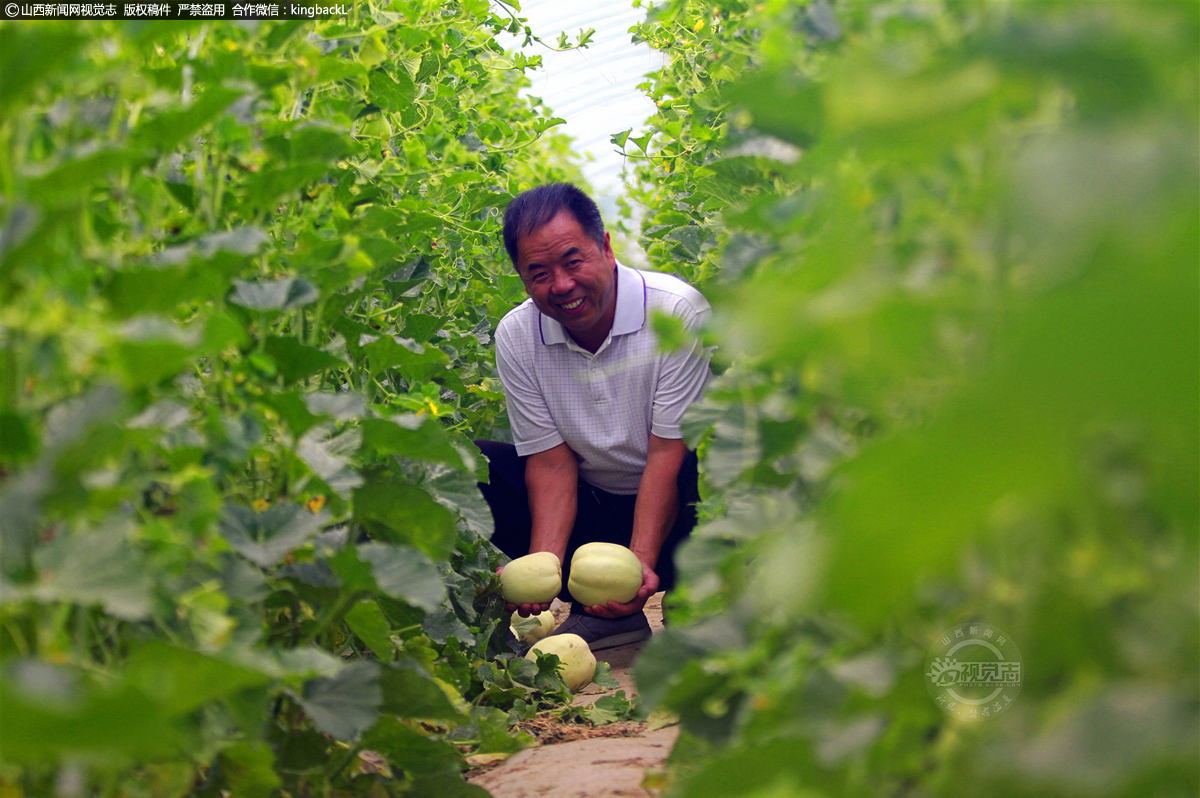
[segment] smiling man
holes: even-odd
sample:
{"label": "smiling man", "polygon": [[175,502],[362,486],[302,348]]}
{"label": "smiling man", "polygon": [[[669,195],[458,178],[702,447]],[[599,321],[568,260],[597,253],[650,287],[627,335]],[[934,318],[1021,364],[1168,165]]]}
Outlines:
{"label": "smiling man", "polygon": [[[650,632],[643,608],[650,595],[674,584],[674,549],[696,523],[694,503],[698,501],[696,457],[681,440],[680,421],[685,409],[700,396],[710,374],[708,352],[697,345],[674,353],[661,353],[650,322],[655,311],[674,315],[689,330],[696,331],[710,314],[709,303],[694,289],[670,275],[638,271],[617,263],[595,202],[572,184],[553,184],[535,188],[516,197],[505,212],[504,244],[530,298],[503,317],[495,333],[497,366],[504,388],[514,443],[476,442],[489,459],[489,484],[479,484],[496,520],[493,543],[512,558],[544,550],[555,554],[564,565],[564,584],[572,553],[585,542],[604,541],[628,546],[643,564],[643,583],[636,597],[626,604],[584,607],[572,603],[572,616],[554,632],[579,634],[596,650],[647,638]],[[550,605],[521,605],[521,614],[541,611]]]}

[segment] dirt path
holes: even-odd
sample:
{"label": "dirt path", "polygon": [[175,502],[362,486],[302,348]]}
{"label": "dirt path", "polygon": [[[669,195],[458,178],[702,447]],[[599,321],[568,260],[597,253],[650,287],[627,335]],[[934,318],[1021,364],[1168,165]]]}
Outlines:
{"label": "dirt path", "polygon": [[[647,773],[661,768],[675,741],[678,729],[675,725],[659,727],[654,723],[627,722],[598,727],[555,726],[532,730],[542,744],[525,750],[490,768],[469,774],[468,781],[489,790],[495,798],[652,798],[656,793],[643,786]],[[643,643],[597,652],[597,660],[609,662],[614,676],[628,695],[633,695],[632,664]],[[662,629],[661,593],[653,596],[645,609],[652,629],[656,633]],[[591,685],[575,697],[576,704],[590,703],[612,692]],[[554,606],[556,616],[564,617],[570,605]]]}

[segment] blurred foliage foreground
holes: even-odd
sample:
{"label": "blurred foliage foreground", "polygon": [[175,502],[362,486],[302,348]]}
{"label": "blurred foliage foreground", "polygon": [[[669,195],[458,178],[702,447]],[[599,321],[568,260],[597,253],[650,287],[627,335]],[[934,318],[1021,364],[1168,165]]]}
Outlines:
{"label": "blurred foliage foreground", "polygon": [[465,2],[356,3],[350,18],[316,23],[0,23],[0,794],[41,796],[485,795],[460,778],[471,757],[499,757],[533,742],[511,726],[542,711],[600,723],[628,714],[629,702],[614,696],[587,710],[565,708],[567,692],[550,665],[515,658],[494,571],[502,558],[490,545],[491,517],[474,483],[479,463],[469,440],[507,426],[492,364],[490,330],[524,294],[499,245],[499,214],[513,195],[534,183],[570,177],[546,109],[517,92],[539,59],[505,53],[495,37],[524,31],[507,6]]}
{"label": "blurred foliage foreground", "polygon": [[[643,700],[679,713],[684,732],[674,753],[670,795],[692,798],[930,795],[1021,796],[1197,795],[1200,657],[1198,237],[1198,21],[1195,3],[808,3],[672,0],[653,8],[637,36],[670,56],[645,87],[658,104],[652,137],[614,136],[638,167],[637,199],[646,204],[640,239],[656,264],[699,280],[717,308],[712,335],[729,367],[687,421],[689,439],[703,447],[706,521],[683,552],[684,587],[672,598],[675,622],[643,651],[637,674]],[[1021,647],[1024,669],[1020,696],[997,717],[958,720],[940,710],[925,689],[925,655],[943,632],[968,621],[996,625]]]}

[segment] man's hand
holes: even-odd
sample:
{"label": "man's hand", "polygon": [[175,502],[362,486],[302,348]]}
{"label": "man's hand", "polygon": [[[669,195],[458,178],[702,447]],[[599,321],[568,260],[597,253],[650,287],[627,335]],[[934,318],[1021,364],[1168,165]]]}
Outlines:
{"label": "man's hand", "polygon": [[[529,617],[551,609],[551,603],[526,603],[518,605],[510,602],[505,602],[505,611],[509,613],[518,612],[521,617]],[[500,566],[496,570],[498,577],[502,571],[504,566]]]}
{"label": "man's hand", "polygon": [[588,613],[600,617],[612,619],[634,614],[642,611],[649,598],[658,590],[659,578],[651,568],[643,562],[642,567],[642,584],[634,598],[624,604],[614,601],[610,601],[605,605],[596,605],[585,608]]}

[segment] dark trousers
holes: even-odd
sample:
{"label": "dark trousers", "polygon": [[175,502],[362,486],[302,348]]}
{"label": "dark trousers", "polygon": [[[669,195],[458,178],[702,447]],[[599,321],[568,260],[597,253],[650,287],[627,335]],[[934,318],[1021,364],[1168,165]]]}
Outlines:
{"label": "dark trousers", "polygon": [[[474,443],[489,459],[489,484],[479,483],[479,487],[492,512],[496,527],[491,543],[514,559],[529,553],[532,523],[525,480],[525,465],[527,458],[518,456],[514,444],[481,440]],[[572,601],[566,589],[571,557],[579,546],[589,542],[608,542],[626,546],[630,545],[636,496],[613,494],[591,485],[580,479],[577,489],[577,511],[563,569],[564,588],[559,597],[565,601]],[[660,590],[668,590],[675,585],[676,572],[674,560],[675,549],[690,533],[696,524],[695,504],[699,502],[697,455],[689,450],[677,478],[680,506],[676,520],[665,541],[654,569],[660,580]]]}

